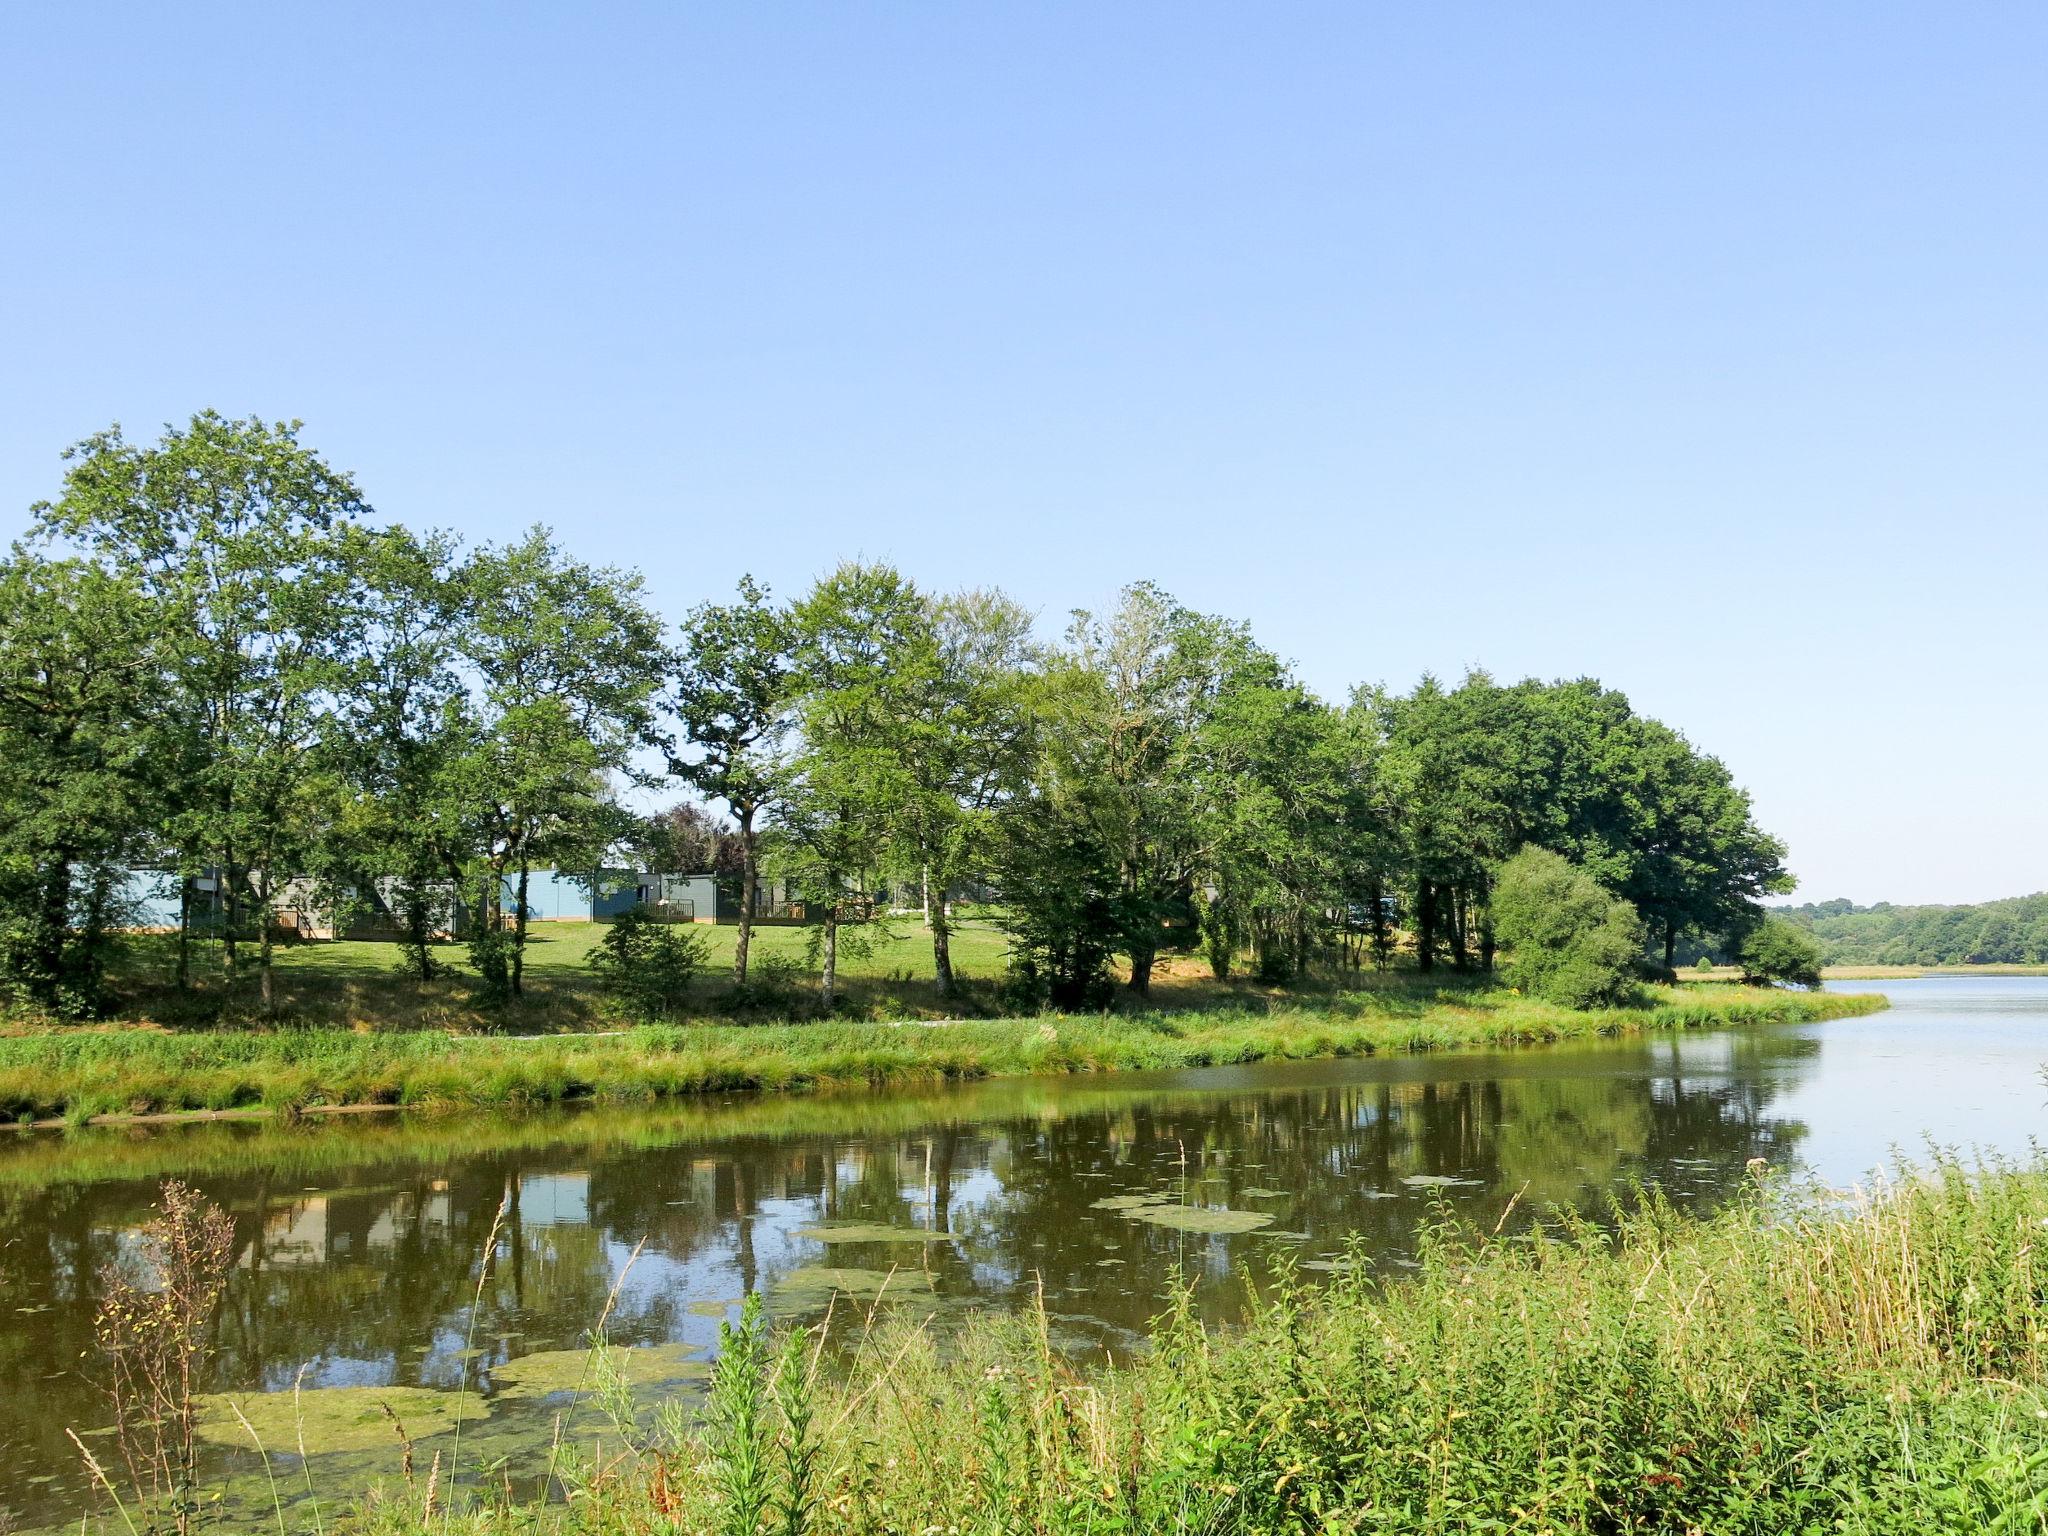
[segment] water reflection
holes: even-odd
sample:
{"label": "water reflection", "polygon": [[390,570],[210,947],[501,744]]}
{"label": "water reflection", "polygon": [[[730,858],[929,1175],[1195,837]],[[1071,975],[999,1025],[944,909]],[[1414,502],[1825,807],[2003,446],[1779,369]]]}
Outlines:
{"label": "water reflection", "polygon": [[[1589,1203],[1640,1180],[1695,1208],[1724,1199],[1751,1157],[1791,1161],[1806,1130],[1772,1106],[1821,1061],[1816,1033],[1767,1032],[1504,1054],[1238,1069],[1109,1080],[999,1083],[943,1094],[733,1104],[494,1121],[208,1127],[39,1139],[0,1152],[0,1502],[31,1523],[63,1514],[77,1493],[65,1428],[104,1420],[92,1383],[91,1322],[100,1271],[145,1216],[161,1176],[185,1176],[235,1215],[238,1265],[218,1323],[217,1384],[232,1389],[388,1385],[452,1388],[465,1378],[490,1392],[497,1367],[539,1351],[576,1348],[618,1284],[609,1334],[622,1343],[712,1345],[728,1304],[760,1290],[780,1316],[815,1316],[830,1291],[810,1282],[826,1266],[855,1287],[880,1285],[929,1313],[1019,1304],[1042,1285],[1066,1348],[1126,1350],[1182,1275],[1208,1318],[1230,1317],[1279,1255],[1328,1262],[1355,1237],[1378,1264],[1398,1265],[1433,1199],[1491,1223],[1515,1194],[1518,1213]],[[1189,1206],[1265,1213],[1261,1229],[1225,1235],[1164,1227],[1097,1202],[1151,1192]],[[550,1413],[509,1403],[475,1439],[511,1454],[546,1437]],[[478,1258],[496,1222],[498,1252],[472,1329]],[[827,1244],[805,1230],[855,1225],[882,1230]]]}

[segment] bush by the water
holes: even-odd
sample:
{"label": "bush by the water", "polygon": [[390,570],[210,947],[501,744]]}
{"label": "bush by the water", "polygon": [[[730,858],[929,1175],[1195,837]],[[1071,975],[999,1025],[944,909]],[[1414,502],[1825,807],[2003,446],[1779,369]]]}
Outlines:
{"label": "bush by the water", "polygon": [[1570,1008],[1612,1007],[1631,1001],[1638,985],[1644,936],[1633,908],[1610,894],[1587,873],[1557,854],[1527,847],[1501,867],[1494,886],[1492,909],[1497,936],[1508,952],[1510,981],[1531,995]]}
{"label": "bush by the water", "polygon": [[1822,946],[1808,931],[1780,917],[1766,917],[1744,939],[1736,956],[1745,983],[1755,985],[1781,983],[1817,988],[1822,982]]}

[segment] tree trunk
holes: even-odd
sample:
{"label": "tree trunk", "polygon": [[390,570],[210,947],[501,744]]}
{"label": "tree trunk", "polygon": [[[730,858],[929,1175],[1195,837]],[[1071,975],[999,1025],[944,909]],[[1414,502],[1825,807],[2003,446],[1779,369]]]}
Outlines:
{"label": "tree trunk", "polygon": [[739,815],[740,833],[743,853],[742,892],[736,939],[733,974],[736,987],[746,983],[751,936],[758,890],[758,837],[753,826],[754,811],[750,806]]}
{"label": "tree trunk", "polygon": [[190,966],[189,961],[192,884],[190,878],[181,873],[179,877],[180,885],[180,896],[175,985],[179,991],[188,990],[190,983]]}
{"label": "tree trunk", "polygon": [[267,864],[259,871],[262,882],[262,899],[259,905],[259,987],[260,1013],[269,1018],[274,1012],[275,1004],[272,959],[272,913],[269,907],[271,892],[270,872]]}
{"label": "tree trunk", "polygon": [[1489,905],[1481,908],[1478,923],[1478,929],[1482,969],[1489,974],[1494,973],[1497,945]]}
{"label": "tree trunk", "polygon": [[1418,971],[1428,973],[1434,969],[1435,925],[1435,892],[1430,882],[1424,878],[1417,883],[1415,939]]}
{"label": "tree trunk", "polygon": [[1460,971],[1469,970],[1469,958],[1466,927],[1466,899],[1463,887],[1454,887],[1452,893],[1449,933],[1454,968]]}
{"label": "tree trunk", "polygon": [[530,871],[527,855],[522,851],[520,856],[516,908],[514,919],[515,928],[510,987],[515,996],[523,993],[523,959],[527,936]]}
{"label": "tree trunk", "polygon": [[223,863],[218,867],[217,878],[225,898],[224,904],[223,959],[226,982],[232,988],[238,978],[238,945],[237,932],[240,914],[239,890],[233,858],[233,849],[229,847],[223,851]]}
{"label": "tree trunk", "polygon": [[1142,950],[1133,950],[1131,954],[1131,973],[1128,985],[1131,992],[1143,997],[1149,997],[1150,981],[1156,958],[1156,948],[1149,946]]}
{"label": "tree trunk", "polygon": [[946,912],[943,891],[940,900],[935,906],[930,902],[929,883],[926,884],[927,922],[932,934],[935,969],[936,991],[941,998],[949,998],[954,994],[955,980],[950,957],[950,921]]}
{"label": "tree trunk", "polygon": [[1663,964],[1666,970],[1674,970],[1676,933],[1677,932],[1675,919],[1667,918],[1664,927]]}
{"label": "tree trunk", "polygon": [[930,869],[928,861],[922,866],[921,876],[923,919],[925,925],[929,930],[932,926],[932,911]]}
{"label": "tree trunk", "polygon": [[828,893],[824,918],[824,936],[821,977],[821,1001],[824,1011],[831,1012],[835,1002],[836,970],[836,954],[838,930],[837,893],[836,888]]}
{"label": "tree trunk", "polygon": [[73,866],[68,850],[58,850],[44,878],[37,933],[34,942],[36,974],[34,985],[43,995],[40,1000],[48,1005],[56,1005],[62,991],[66,969],[66,939],[70,918]]}

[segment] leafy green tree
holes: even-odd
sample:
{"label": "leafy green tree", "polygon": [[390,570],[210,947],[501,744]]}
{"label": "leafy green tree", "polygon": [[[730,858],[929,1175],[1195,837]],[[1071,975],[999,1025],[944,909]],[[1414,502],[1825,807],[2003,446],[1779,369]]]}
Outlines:
{"label": "leafy green tree", "polygon": [[1047,693],[1049,755],[1040,768],[1068,786],[1066,806],[1089,824],[1088,843],[1115,851],[1119,893],[1107,910],[1120,927],[1117,944],[1129,959],[1129,989],[1145,996],[1169,923],[1194,924],[1197,887],[1208,856],[1202,812],[1201,733],[1225,661],[1245,641],[1242,631],[1187,609],[1148,583],[1125,588],[1116,607],[1104,616],[1077,612],[1059,663],[1060,678]]}
{"label": "leafy green tree", "polygon": [[902,788],[891,818],[895,840],[923,890],[926,920],[932,936],[936,988],[942,997],[954,993],[948,898],[956,882],[987,862],[995,807],[1020,788],[1033,746],[1035,682],[1030,615],[1000,592],[977,591],[928,602],[924,625],[906,625],[898,652],[895,700],[902,712],[887,734],[901,762]]}
{"label": "leafy green tree", "polygon": [[230,982],[236,977],[241,918],[253,914],[260,936],[259,979],[263,1011],[274,1009],[271,912],[284,874],[318,832],[319,811],[302,793],[316,776],[336,718],[335,698],[350,688],[363,625],[359,549],[351,527],[368,511],[353,481],[298,441],[298,424],[229,420],[209,410],[146,449],[129,444],[116,426],[71,448],[62,496],[35,509],[43,533],[73,542],[163,606],[175,647],[167,669],[174,711],[189,721],[197,740],[193,770],[167,829],[188,870],[205,861],[219,869],[228,902],[224,957]]}
{"label": "leafy green tree", "polygon": [[891,566],[846,562],[817,584],[791,611],[800,737],[774,814],[785,866],[817,899],[822,912],[820,998],[827,1010],[834,1006],[842,924],[850,897],[858,897],[863,917],[872,897],[872,879],[884,862],[891,833],[916,788],[901,748],[900,734],[911,713],[909,693],[933,643],[930,609],[916,587]]}
{"label": "leafy green tree", "polygon": [[340,702],[346,726],[336,758],[348,789],[316,867],[337,910],[378,909],[398,927],[405,968],[422,983],[438,975],[432,941],[456,926],[458,896],[474,845],[473,806],[459,790],[457,770],[469,745],[461,680],[456,675],[456,633],[462,621],[462,595],[453,577],[454,549],[445,536],[416,537],[397,527],[364,539],[362,558],[369,616],[359,681]]}
{"label": "leafy green tree", "polygon": [[1817,989],[1822,983],[1822,954],[1820,945],[1810,933],[1781,917],[1767,916],[1753,926],[1740,944],[1736,957],[1745,984],[1783,983]]}
{"label": "leafy green tree", "polygon": [[1200,791],[1198,818],[1205,852],[1202,920],[1213,971],[1226,976],[1232,952],[1248,939],[1256,950],[1261,980],[1280,981],[1305,973],[1332,917],[1349,896],[1345,861],[1354,856],[1360,759],[1349,721],[1290,678],[1277,659],[1239,635],[1225,635],[1212,693],[1200,723],[1196,773]]}
{"label": "leafy green tree", "polygon": [[159,699],[165,678],[165,616],[132,579],[77,560],[49,561],[19,553],[0,566],[0,981],[36,1006],[63,1017],[91,1017],[102,1008],[108,929],[116,911],[125,864],[147,848],[172,767]]}
{"label": "leafy green tree", "polygon": [[1526,699],[1475,672],[1458,689],[1448,690],[1428,675],[1408,697],[1385,699],[1386,763],[1411,886],[1412,927],[1419,969],[1432,969],[1440,944],[1447,944],[1454,965],[1466,968],[1476,934],[1482,964],[1490,964],[1494,939],[1488,913],[1492,867],[1529,839],[1542,810],[1530,787],[1542,781]]}
{"label": "leafy green tree", "polygon": [[1636,989],[1642,942],[1640,923],[1630,907],[1560,855],[1531,846],[1502,865],[1494,881],[1492,903],[1496,930],[1510,957],[1509,979],[1529,994],[1568,1008],[1612,1007],[1629,1001]]}
{"label": "leafy green tree", "polygon": [[1682,735],[1655,721],[1634,716],[1627,726],[1632,770],[1626,782],[1628,869],[1617,889],[1635,904],[1653,935],[1661,939],[1664,967],[1673,967],[1678,937],[1689,932],[1713,935],[1752,921],[1763,896],[1788,892],[1794,884],[1784,866],[1785,846],[1756,827],[1749,798],[1718,759],[1698,752]]}
{"label": "leafy green tree", "polygon": [[[595,871],[610,846],[630,833],[630,816],[607,794],[609,777],[631,774],[633,753],[653,735],[653,699],[670,665],[659,621],[642,600],[639,575],[583,564],[564,554],[547,531],[536,527],[520,543],[477,550],[453,575],[459,604],[455,665],[464,686],[461,720],[450,726],[463,745],[446,772],[452,795],[463,802],[473,841],[468,876],[477,901],[475,955],[487,989],[522,993],[531,870],[547,866]],[[493,942],[509,879],[514,906],[508,953]]]}
{"label": "leafy green tree", "polygon": [[1082,811],[1070,787],[1050,775],[1035,779],[994,812],[990,853],[992,874],[1003,897],[999,921],[1010,940],[1010,973],[1004,990],[1014,1006],[1079,1011],[1106,1008],[1114,988],[1109,968],[1125,925],[1120,908],[1124,895],[1117,853],[1101,841],[1095,820]]}
{"label": "leafy green tree", "polygon": [[782,781],[781,749],[790,723],[793,660],[790,616],[772,603],[767,589],[744,576],[733,604],[698,606],[684,620],[675,678],[665,707],[681,729],[681,742],[669,744],[669,771],[701,793],[723,802],[732,812],[741,854],[741,897],[733,967],[735,984],[746,982],[760,871],[760,835],[763,818],[774,804]]}

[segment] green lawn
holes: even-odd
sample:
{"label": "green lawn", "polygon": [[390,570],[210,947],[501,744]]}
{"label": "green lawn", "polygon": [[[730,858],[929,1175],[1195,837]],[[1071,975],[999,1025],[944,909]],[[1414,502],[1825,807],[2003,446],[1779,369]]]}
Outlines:
{"label": "green lawn", "polygon": [[[842,954],[841,973],[851,979],[900,977],[930,982],[934,973],[931,935],[914,919],[885,925],[877,933],[857,935],[872,940],[872,951],[864,954],[853,936]],[[401,968],[403,957],[398,944],[374,939],[296,944],[278,952],[278,969],[294,976],[340,978],[392,972]],[[545,921],[529,928],[526,963],[529,976],[552,981],[588,979],[587,959],[609,926],[595,922]],[[951,949],[955,970],[963,976],[993,979],[1000,975],[1007,952],[1007,939],[989,922],[961,922],[952,934]],[[807,974],[814,970],[806,954],[817,930],[806,926],[766,926],[753,930],[752,958],[782,957]],[[686,929],[706,942],[708,968],[721,973],[731,966],[738,930],[731,925],[694,924]],[[464,949],[458,942],[436,947],[437,956],[458,968],[464,964]]]}
{"label": "green lawn", "polygon": [[[609,926],[591,922],[541,922],[530,928],[525,964],[526,996],[507,1008],[485,1014],[472,999],[473,972],[461,943],[437,944],[432,953],[447,975],[424,986],[412,978],[398,944],[379,940],[312,941],[282,945],[274,953],[280,1021],[361,1029],[448,1028],[526,1033],[606,1027],[620,1022],[601,994],[587,961]],[[992,1014],[1007,955],[1007,938],[984,919],[959,923],[950,948],[961,992],[950,1001],[936,995],[931,935],[913,918],[843,931],[839,971],[844,1004],[856,1016],[906,1018]],[[254,1007],[253,946],[243,945],[244,983],[232,996],[222,983],[220,944],[194,942],[192,992],[180,994],[169,985],[175,950],[169,935],[140,935],[125,939],[117,968],[119,1004],[110,1022],[178,1027],[249,1021]],[[814,927],[770,926],[754,930],[751,979],[755,984],[754,1017],[801,1016],[817,986]],[[705,970],[697,987],[706,1019],[730,1015],[730,970],[738,931],[732,925],[689,925],[705,947]],[[17,1019],[14,1027],[36,1027],[40,1020]]]}

